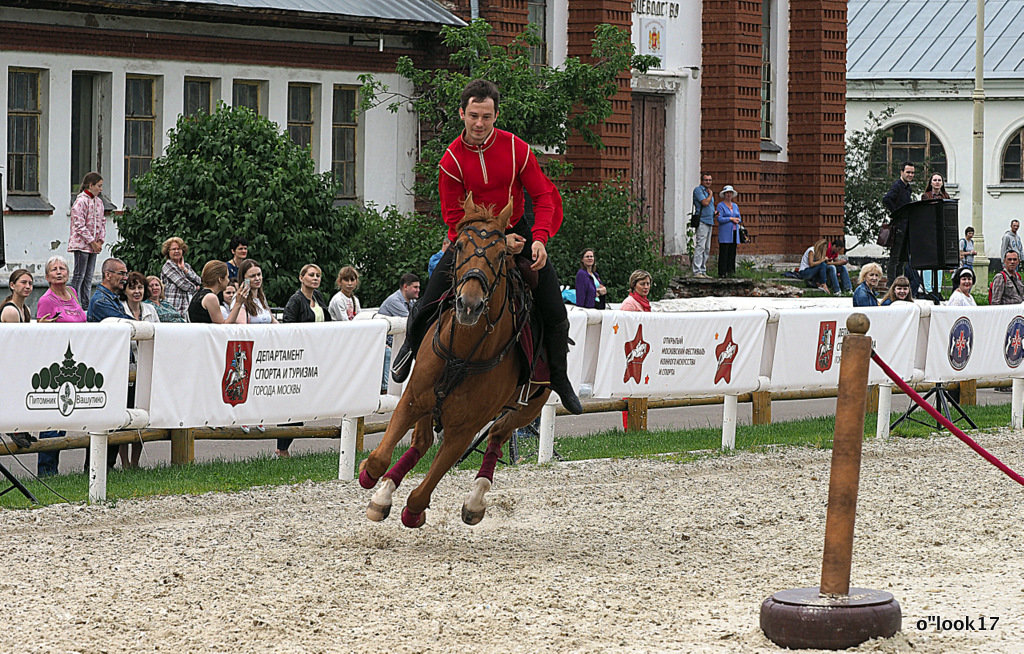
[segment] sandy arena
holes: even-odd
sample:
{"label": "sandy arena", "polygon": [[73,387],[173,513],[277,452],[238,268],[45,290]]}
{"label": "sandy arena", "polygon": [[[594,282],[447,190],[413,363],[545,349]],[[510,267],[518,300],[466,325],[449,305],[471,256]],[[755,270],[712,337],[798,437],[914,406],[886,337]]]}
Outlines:
{"label": "sandy arena", "polygon": [[[402,528],[396,510],[384,524],[369,523],[363,514],[370,493],[349,482],[310,483],[238,493],[123,501],[112,507],[57,506],[35,511],[0,511],[7,566],[0,585],[6,625],[0,632],[0,652],[634,652],[779,652],[758,629],[759,603],[773,591],[818,584],[830,451],[793,449],[719,457],[682,465],[641,459],[498,468],[485,521],[472,529],[462,524],[458,513],[473,476],[467,472],[448,475],[438,487],[424,529]],[[1024,549],[1020,535],[1023,489],[952,437],[866,442],[853,564],[853,585],[891,591],[903,608],[903,632],[892,639],[865,643],[858,652],[1024,652]],[[1008,430],[979,436],[980,442],[1018,471],[1024,469],[1021,436]],[[991,631],[919,631],[915,623],[928,617],[999,619]],[[419,478],[413,476],[396,492],[396,509]]]}

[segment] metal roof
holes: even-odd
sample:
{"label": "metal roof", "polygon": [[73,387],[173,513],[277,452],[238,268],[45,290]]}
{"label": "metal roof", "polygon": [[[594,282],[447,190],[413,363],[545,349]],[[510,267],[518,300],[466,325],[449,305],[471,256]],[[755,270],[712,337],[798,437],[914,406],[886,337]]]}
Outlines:
{"label": "metal roof", "polygon": [[[973,79],[975,66],[975,24],[976,0],[848,0],[848,38],[847,67],[848,79]],[[985,78],[1024,78],[1024,0],[985,0]]]}
{"label": "metal roof", "polygon": [[213,5],[227,8],[294,12],[339,17],[354,17],[460,26],[466,23],[433,0],[176,0],[181,3],[199,5]]}

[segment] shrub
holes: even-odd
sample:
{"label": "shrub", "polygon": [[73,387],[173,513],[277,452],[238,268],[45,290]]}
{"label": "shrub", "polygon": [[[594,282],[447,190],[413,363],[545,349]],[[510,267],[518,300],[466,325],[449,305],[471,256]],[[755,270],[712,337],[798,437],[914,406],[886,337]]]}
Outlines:
{"label": "shrub", "polygon": [[117,221],[121,240],[114,248],[114,255],[124,259],[129,268],[157,275],[164,261],[159,249],[164,239],[175,235],[183,238],[190,248],[186,258],[198,274],[207,260],[230,258],[228,247],[232,234],[248,237],[251,256],[261,264],[265,279],[265,291],[272,303],[282,305],[298,287],[298,270],[307,262],[323,266],[327,280],[344,260],[343,247],[355,229],[356,211],[343,212],[334,206],[334,184],[330,173],[317,173],[308,149],[296,145],[271,122],[245,108],[231,108],[221,103],[213,114],[182,115],[170,133],[166,154],[156,159],[150,171],[136,179],[137,203]]}
{"label": "shrub", "polygon": [[651,300],[660,299],[666,291],[670,280],[676,271],[672,265],[656,252],[657,238],[634,221],[640,212],[639,204],[619,182],[606,182],[602,184],[593,184],[563,194],[564,221],[557,235],[550,241],[548,250],[562,283],[572,286],[580,266],[579,257],[584,248],[594,248],[598,274],[608,290],[608,301],[617,303],[622,301],[629,292],[628,283],[629,275],[636,269],[645,269],[652,274]]}
{"label": "shrub", "polygon": [[[416,214],[403,214],[391,205],[379,211],[373,205],[358,215],[358,229],[345,246],[345,263],[352,263],[360,273],[360,286],[357,292],[363,306],[379,306],[384,299],[398,288],[400,277],[409,272],[420,275],[422,288],[427,281],[427,267],[430,256],[439,250],[446,228],[441,221]],[[325,272],[325,276],[332,284],[338,273],[335,269],[332,273]]]}

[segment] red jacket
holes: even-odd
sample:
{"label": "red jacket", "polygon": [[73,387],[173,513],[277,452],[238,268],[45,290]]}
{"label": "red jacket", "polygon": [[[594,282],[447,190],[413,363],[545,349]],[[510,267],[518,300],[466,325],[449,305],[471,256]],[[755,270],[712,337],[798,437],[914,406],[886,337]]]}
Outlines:
{"label": "red jacket", "polygon": [[457,236],[456,226],[463,216],[462,202],[471,191],[475,205],[492,206],[495,213],[500,212],[506,205],[511,194],[513,201],[512,225],[517,224],[524,214],[524,187],[533,200],[534,212],[533,239],[544,243],[558,231],[563,220],[562,201],[558,190],[542,171],[533,153],[523,140],[506,131],[495,129],[483,145],[475,146],[467,144],[461,136],[451,143],[440,161],[439,186],[442,215],[449,228],[448,237],[454,241]]}

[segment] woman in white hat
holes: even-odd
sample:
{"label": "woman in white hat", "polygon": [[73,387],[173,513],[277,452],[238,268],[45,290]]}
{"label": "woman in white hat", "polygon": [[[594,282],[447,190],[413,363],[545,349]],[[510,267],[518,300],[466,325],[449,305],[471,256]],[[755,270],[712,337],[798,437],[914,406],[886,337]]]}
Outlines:
{"label": "woman in white hat", "polygon": [[954,275],[954,279],[957,284],[957,288],[952,292],[949,299],[946,304],[949,306],[976,306],[976,302],[971,293],[973,287],[975,282],[975,275],[972,269],[964,267],[958,270]]}
{"label": "woman in white hat", "polygon": [[735,273],[736,249],[739,242],[739,227],[742,222],[739,207],[733,201],[737,193],[732,185],[726,185],[720,193],[721,201],[717,204],[719,254],[718,267],[719,277],[728,277]]}

